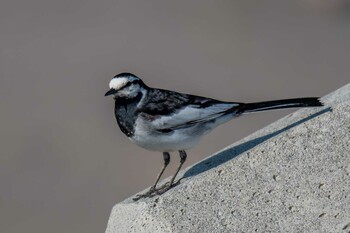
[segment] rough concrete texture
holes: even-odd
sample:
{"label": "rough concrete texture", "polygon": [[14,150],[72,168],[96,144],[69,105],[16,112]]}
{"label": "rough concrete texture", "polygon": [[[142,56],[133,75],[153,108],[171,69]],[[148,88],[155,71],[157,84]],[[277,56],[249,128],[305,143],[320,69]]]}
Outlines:
{"label": "rough concrete texture", "polygon": [[144,199],[135,202],[130,198],[114,206],[107,227],[106,233],[125,232],[350,232],[350,84],[322,98],[329,107],[302,109],[297,111],[194,165],[184,170],[178,177],[184,176],[180,184],[162,195]]}

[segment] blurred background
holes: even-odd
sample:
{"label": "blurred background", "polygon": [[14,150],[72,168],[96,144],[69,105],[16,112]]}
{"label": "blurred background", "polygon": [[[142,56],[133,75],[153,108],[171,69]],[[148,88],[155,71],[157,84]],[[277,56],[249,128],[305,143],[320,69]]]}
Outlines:
{"label": "blurred background", "polygon": [[[86,1],[2,0],[0,11],[0,233],[32,232],[104,232],[112,206],[152,184],[162,164],[162,153],[150,152],[135,146],[121,133],[114,118],[112,98],[104,98],[110,80],[116,73],[131,72],[141,77],[148,85],[230,101],[246,102],[305,96],[322,96],[348,83],[350,71],[350,4],[347,0],[231,1]],[[188,152],[187,166],[199,161],[224,147],[282,117],[292,111],[277,111],[246,116],[228,123],[206,136],[198,146]],[[165,177],[173,174],[179,161],[178,154],[172,156],[172,166],[167,169]]]}

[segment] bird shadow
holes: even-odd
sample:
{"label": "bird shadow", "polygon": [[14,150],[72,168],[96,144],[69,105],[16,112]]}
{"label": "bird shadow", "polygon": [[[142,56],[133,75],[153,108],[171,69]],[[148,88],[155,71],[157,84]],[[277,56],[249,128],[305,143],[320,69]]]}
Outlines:
{"label": "bird shadow", "polygon": [[301,124],[310,120],[327,112],[331,111],[333,110],[329,107],[313,114],[309,116],[283,128],[274,132],[254,139],[233,147],[221,152],[218,154],[210,157],[202,161],[195,165],[185,172],[181,180],[188,177],[195,176],[206,171],[216,167],[236,157],[245,152],[266,141],[273,137],[274,137],[284,132]]}

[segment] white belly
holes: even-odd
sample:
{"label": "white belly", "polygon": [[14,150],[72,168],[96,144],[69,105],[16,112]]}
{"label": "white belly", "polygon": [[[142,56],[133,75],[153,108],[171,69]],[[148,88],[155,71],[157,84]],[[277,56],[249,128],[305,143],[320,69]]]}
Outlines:
{"label": "white belly", "polygon": [[202,136],[208,133],[217,126],[221,124],[226,122],[234,117],[234,115],[229,116],[224,116],[216,119],[215,121],[207,122],[203,124],[197,124],[190,126],[186,128],[180,128],[168,133],[163,133],[158,130],[151,124],[144,119],[140,118],[136,121],[134,135],[129,139],[139,146],[148,150],[166,152],[182,150],[186,150],[194,147],[198,143]]}
{"label": "white belly", "polygon": [[183,133],[183,130],[177,130],[171,133],[163,134],[144,134],[141,132],[137,133],[129,139],[139,146],[148,150],[164,152],[176,151],[181,150],[186,150],[191,148],[195,146],[199,142],[200,136],[190,136]]}

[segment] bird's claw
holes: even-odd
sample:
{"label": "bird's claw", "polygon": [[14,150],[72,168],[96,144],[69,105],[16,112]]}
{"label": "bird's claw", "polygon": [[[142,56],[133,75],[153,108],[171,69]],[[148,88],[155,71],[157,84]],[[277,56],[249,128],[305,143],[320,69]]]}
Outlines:
{"label": "bird's claw", "polygon": [[146,198],[154,197],[156,195],[161,195],[163,194],[172,188],[180,183],[180,180],[179,180],[175,183],[170,184],[170,182],[167,182],[161,186],[157,188],[153,187],[150,188],[147,192],[143,194],[139,194],[134,198],[133,199],[134,201],[138,201],[139,199]]}
{"label": "bird's claw", "polygon": [[167,184],[164,185],[160,187],[155,191],[157,195],[161,195],[163,194],[173,187],[173,185],[165,185]]}
{"label": "bird's claw", "polygon": [[157,190],[154,188],[156,187],[151,187],[146,193],[142,194],[140,194],[136,195],[136,197],[132,199],[135,201],[136,201],[142,198],[151,197],[155,195],[153,195]]}

